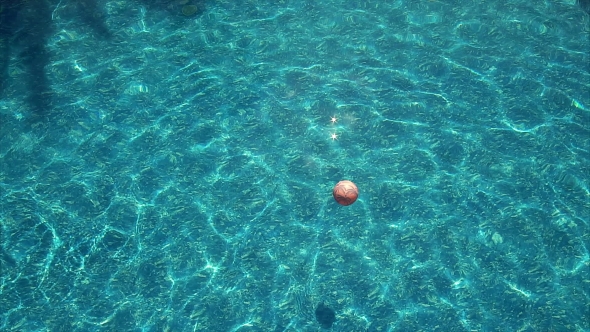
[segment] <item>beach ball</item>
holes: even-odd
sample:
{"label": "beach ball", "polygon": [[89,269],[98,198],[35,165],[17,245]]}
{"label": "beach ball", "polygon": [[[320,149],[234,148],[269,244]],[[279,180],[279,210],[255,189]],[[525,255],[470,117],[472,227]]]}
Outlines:
{"label": "beach ball", "polygon": [[333,189],[333,196],[336,201],[340,204],[346,206],[353,204],[357,200],[359,191],[356,185],[352,182],[348,180],[342,180],[335,185]]}

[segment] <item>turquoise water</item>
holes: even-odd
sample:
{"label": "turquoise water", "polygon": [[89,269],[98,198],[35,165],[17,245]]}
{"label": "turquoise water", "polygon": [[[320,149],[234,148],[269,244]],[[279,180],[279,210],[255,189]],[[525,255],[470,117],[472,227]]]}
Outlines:
{"label": "turquoise water", "polygon": [[[589,15],[574,1],[201,1],[189,0],[80,2],[64,0],[11,5],[2,1],[2,82],[0,94],[0,169],[1,219],[0,331],[590,331],[590,120]],[[339,206],[331,196],[332,187],[342,179],[354,180],[361,193],[351,206]]]}

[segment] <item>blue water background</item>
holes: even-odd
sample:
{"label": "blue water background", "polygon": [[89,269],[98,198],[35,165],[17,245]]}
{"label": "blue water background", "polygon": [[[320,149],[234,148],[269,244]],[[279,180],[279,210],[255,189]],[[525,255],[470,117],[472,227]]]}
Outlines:
{"label": "blue water background", "polygon": [[[573,1],[173,1],[105,1],[94,12],[66,0],[50,2],[52,28],[46,43],[48,62],[44,69],[50,92],[43,97],[45,109],[36,109],[18,51],[27,41],[14,42],[0,106],[1,273],[0,278],[0,331],[320,331],[313,310],[322,302],[337,313],[332,331],[590,331],[590,123],[589,16]],[[359,201],[345,208],[330,196],[333,185],[344,178],[354,181],[360,189]],[[186,9],[195,3],[198,13]]]}

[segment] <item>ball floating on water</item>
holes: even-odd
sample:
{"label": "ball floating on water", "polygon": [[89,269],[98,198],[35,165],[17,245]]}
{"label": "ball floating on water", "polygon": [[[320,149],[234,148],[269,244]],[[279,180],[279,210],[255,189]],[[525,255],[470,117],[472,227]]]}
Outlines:
{"label": "ball floating on water", "polygon": [[346,206],[353,204],[357,200],[359,191],[356,185],[352,182],[348,180],[344,180],[339,182],[334,186],[333,191],[333,196],[336,201],[340,204]]}

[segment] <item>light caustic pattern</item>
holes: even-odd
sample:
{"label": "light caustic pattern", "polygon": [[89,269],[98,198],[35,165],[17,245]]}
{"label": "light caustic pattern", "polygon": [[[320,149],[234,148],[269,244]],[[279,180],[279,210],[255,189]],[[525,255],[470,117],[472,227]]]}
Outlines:
{"label": "light caustic pattern", "polygon": [[[105,24],[113,39],[99,40],[90,26],[85,26],[74,3],[62,1],[53,12],[54,32],[46,43],[51,56],[46,67],[53,110],[41,116],[48,122],[29,126],[30,113],[21,82],[25,78],[21,63],[11,63],[1,102],[0,169],[1,221],[0,330],[69,330],[240,331],[313,331],[321,327],[314,312],[320,303],[335,311],[334,331],[449,331],[588,330],[589,224],[587,172],[590,152],[588,116],[588,40],[581,32],[588,17],[572,4],[535,2],[502,9],[502,2],[453,6],[437,1],[377,3],[345,1],[297,2],[210,1],[203,13],[186,18],[178,11],[195,1],[166,2],[166,6],[117,1],[105,4]],[[344,178],[354,181],[362,191],[351,206],[339,206],[332,196],[333,185]]]}

